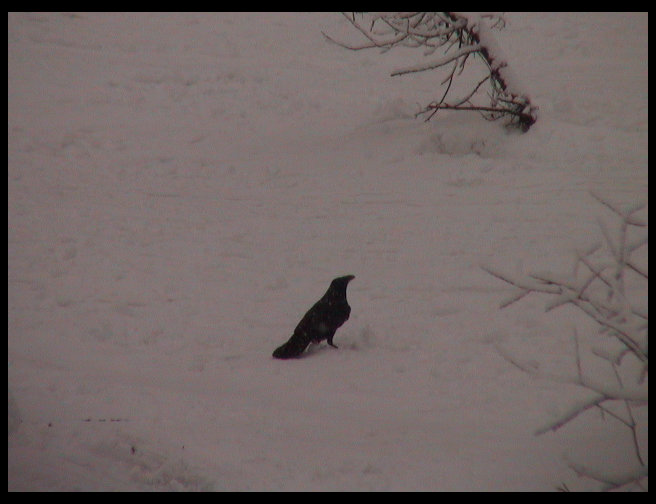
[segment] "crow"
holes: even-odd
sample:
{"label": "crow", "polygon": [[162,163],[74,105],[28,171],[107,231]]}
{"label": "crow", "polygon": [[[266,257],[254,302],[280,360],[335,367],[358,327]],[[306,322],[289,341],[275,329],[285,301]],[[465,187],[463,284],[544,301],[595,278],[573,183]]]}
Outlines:
{"label": "crow", "polygon": [[289,340],[273,352],[273,357],[283,359],[299,357],[310,343],[318,343],[326,339],[330,346],[337,348],[333,343],[333,338],[337,329],[349,318],[351,310],[346,298],[346,289],[349,282],[355,278],[352,274],[334,279],[321,299],[315,303],[299,322]]}

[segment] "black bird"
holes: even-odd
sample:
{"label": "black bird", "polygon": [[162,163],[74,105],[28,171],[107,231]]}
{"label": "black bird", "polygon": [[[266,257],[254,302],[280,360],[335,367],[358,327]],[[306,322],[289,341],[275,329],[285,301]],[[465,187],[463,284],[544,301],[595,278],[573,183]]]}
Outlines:
{"label": "black bird", "polygon": [[300,321],[289,340],[273,352],[273,357],[283,359],[298,357],[311,342],[316,343],[326,340],[331,347],[338,348],[333,343],[333,338],[337,329],[349,318],[351,310],[346,298],[346,289],[349,282],[355,278],[352,274],[333,279],[326,292],[320,300],[316,302]]}

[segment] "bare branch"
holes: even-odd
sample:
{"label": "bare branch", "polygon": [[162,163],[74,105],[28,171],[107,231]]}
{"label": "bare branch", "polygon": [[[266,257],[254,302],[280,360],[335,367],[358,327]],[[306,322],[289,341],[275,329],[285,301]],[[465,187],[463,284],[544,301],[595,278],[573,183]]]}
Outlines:
{"label": "bare branch", "polygon": [[633,214],[645,208],[647,202],[639,201],[625,210],[620,209],[615,205],[604,199],[595,193],[590,191],[590,195],[600,203],[605,206],[622,219],[625,220],[632,225],[642,227],[646,227],[647,224],[639,219],[632,219]]}
{"label": "bare branch", "polygon": [[603,473],[597,470],[594,470],[584,465],[572,462],[568,462],[568,466],[580,477],[585,477],[603,484],[602,490],[606,491],[619,489],[628,485],[635,484],[642,488],[641,481],[643,479],[648,478],[648,466],[641,467],[627,472],[623,474],[612,475]]}
{"label": "bare branch", "polygon": [[545,425],[535,430],[534,435],[538,436],[550,431],[556,431],[586,411],[598,406],[603,402],[607,400],[605,396],[601,395],[596,395],[585,401],[573,405],[564,413],[555,419],[554,419]]}
{"label": "bare branch", "polygon": [[391,73],[391,76],[396,76],[410,73],[421,72],[441,67],[470,53],[479,52],[481,48],[480,44],[471,46],[465,46],[454,52],[432,62],[399,69]]}

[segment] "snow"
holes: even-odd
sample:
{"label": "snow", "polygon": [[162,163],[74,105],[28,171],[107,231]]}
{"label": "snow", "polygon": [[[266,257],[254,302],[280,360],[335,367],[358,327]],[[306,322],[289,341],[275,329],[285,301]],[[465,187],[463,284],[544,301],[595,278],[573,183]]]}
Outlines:
{"label": "snow", "polygon": [[[482,269],[568,271],[573,251],[599,239],[597,219],[605,211],[590,192],[623,206],[646,199],[648,182],[648,19],[646,14],[507,14],[507,29],[494,35],[540,111],[540,119],[527,134],[512,133],[471,113],[440,113],[427,123],[413,118],[413,109],[436,99],[438,73],[389,78],[392,69],[422,62],[413,51],[351,52],[326,42],[321,31],[343,40],[351,32],[342,16],[328,13],[120,14],[82,13],[8,14],[8,490],[553,490],[565,482],[571,490],[595,487],[568,468],[568,461],[624,473],[632,446],[627,429],[590,411],[554,433],[534,437],[533,432],[591,396],[575,386],[530,378],[502,357],[501,347],[548,373],[572,372],[571,329],[575,324],[580,335],[594,332],[585,319],[564,309],[544,314],[544,299],[529,296],[500,312],[498,305],[512,290]],[[303,359],[281,362],[270,357],[334,277],[355,274],[348,291],[352,317],[335,335],[340,350],[314,345]],[[646,411],[643,407],[641,438],[647,446]]]}

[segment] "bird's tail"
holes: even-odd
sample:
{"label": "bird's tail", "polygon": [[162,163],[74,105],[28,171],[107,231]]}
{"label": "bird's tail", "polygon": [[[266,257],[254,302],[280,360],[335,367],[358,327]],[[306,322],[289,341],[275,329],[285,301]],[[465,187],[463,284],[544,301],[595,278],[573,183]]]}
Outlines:
{"label": "bird's tail", "polygon": [[273,353],[273,357],[281,359],[285,359],[298,357],[306,348],[307,344],[303,345],[293,337],[291,339],[276,349]]}

